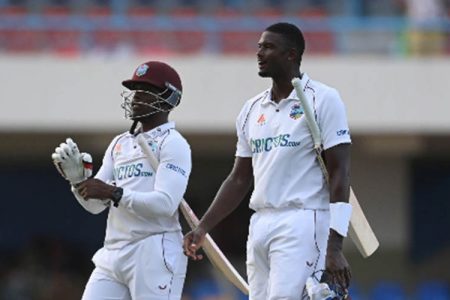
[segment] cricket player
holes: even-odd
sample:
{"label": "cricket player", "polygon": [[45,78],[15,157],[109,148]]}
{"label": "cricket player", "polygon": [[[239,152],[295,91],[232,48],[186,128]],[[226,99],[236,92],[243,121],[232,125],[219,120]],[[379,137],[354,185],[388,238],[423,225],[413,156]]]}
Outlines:
{"label": "cricket player", "polygon": [[[350,138],[344,104],[335,89],[312,79],[305,73],[300,73],[300,65],[305,47],[305,42],[301,31],[294,25],[287,23],[278,23],[270,26],[263,32],[258,43],[257,59],[260,76],[272,78],[272,86],[246,102],[237,119],[236,126],[238,138],[235,161],[231,172],[221,186],[213,202],[196,228],[185,236],[184,245],[185,254],[195,260],[203,257],[197,253],[206,234],[236,208],[254,183],[254,187],[250,200],[250,208],[255,211],[250,220],[247,248],[247,272],[251,300],[297,299],[326,299],[309,295],[305,287],[308,278],[323,279],[322,275],[326,273],[326,281],[330,287],[341,287],[343,291],[338,297],[344,299],[351,276],[349,265],[342,252],[343,239],[347,233],[352,207],[348,204],[349,194]],[[322,134],[325,160],[329,174],[329,186],[326,182],[313,149],[313,143],[303,110],[291,83],[294,77],[300,77],[307,98],[311,105]]]}
{"label": "cricket player", "polygon": [[[79,152],[77,145],[70,139],[56,148],[52,157],[59,171],[72,184],[72,191],[79,203],[88,211],[94,214],[109,209],[104,247],[97,251],[93,258],[95,267],[85,288],[82,300],[121,299],[177,300],[181,298],[187,266],[187,258],[183,253],[181,228],[178,217],[178,208],[186,190],[191,169],[191,152],[188,143],[175,128],[175,124],[168,121],[169,112],[179,104],[182,92],[182,86],[180,78],[176,71],[164,62],[151,61],[142,64],[136,69],[131,79],[121,82],[128,89],[123,92],[125,114],[133,121],[132,129],[115,137],[106,150],[101,167],[94,178],[89,178],[89,165],[85,163],[92,161],[88,154]],[[143,135],[159,161],[159,166],[157,170],[152,169],[136,140],[137,134]],[[140,127],[134,132],[138,122]]]}

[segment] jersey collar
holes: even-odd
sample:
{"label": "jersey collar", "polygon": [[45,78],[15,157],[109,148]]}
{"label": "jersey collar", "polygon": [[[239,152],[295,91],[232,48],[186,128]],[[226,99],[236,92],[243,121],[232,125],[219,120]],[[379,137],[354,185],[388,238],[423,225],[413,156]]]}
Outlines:
{"label": "jersey collar", "polygon": [[[275,106],[275,102],[271,100],[271,89],[267,89],[263,99],[261,103],[263,105],[274,104]],[[309,80],[310,80],[308,75],[306,73],[302,73],[301,84],[303,88],[303,91],[305,91],[305,87]],[[294,100],[298,101],[299,99],[296,94],[295,89],[293,89],[289,96],[285,99],[288,101]]]}
{"label": "jersey collar", "polygon": [[[152,138],[156,138],[166,133],[168,130],[176,128],[175,127],[175,122],[171,121],[166,123],[165,123],[148,131],[144,132],[144,134]],[[142,128],[143,127],[139,128],[138,132],[142,133]]]}
{"label": "jersey collar", "polygon": [[[304,93],[305,92],[305,88],[310,79],[309,80],[309,76],[305,73],[302,73],[301,76],[302,76],[300,80],[301,81],[301,85],[303,89]],[[294,88],[288,98],[290,100],[294,100],[299,101],[299,99],[295,90]]]}

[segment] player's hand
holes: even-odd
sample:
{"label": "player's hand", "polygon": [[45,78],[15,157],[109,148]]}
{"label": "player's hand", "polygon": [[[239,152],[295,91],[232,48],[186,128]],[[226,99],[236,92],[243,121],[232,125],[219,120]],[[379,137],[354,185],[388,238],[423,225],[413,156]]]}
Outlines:
{"label": "player's hand", "polygon": [[197,254],[197,252],[201,247],[204,241],[206,235],[206,231],[201,227],[199,226],[185,235],[183,244],[184,254],[190,258],[194,260],[201,260],[204,256],[200,254]]}
{"label": "player's hand", "polygon": [[338,285],[344,289],[348,289],[350,284],[351,276],[351,270],[349,265],[342,251],[342,237],[340,238],[340,242],[335,242],[338,234],[331,229],[327,250],[326,259],[326,272],[325,281],[329,284],[333,284]]}
{"label": "player's hand", "polygon": [[55,166],[59,173],[67,180],[73,185],[75,185],[88,178],[92,175],[92,158],[90,154],[86,153],[80,153],[77,145],[71,138],[67,138],[65,143],[61,143],[58,147],[55,148],[55,151],[52,155],[52,159]]}
{"label": "player's hand", "polygon": [[86,200],[91,199],[99,199],[103,200],[110,199],[112,195],[112,192],[115,188],[115,186],[106,183],[98,179],[94,178],[90,178],[82,182],[77,186],[77,190],[80,196]]}

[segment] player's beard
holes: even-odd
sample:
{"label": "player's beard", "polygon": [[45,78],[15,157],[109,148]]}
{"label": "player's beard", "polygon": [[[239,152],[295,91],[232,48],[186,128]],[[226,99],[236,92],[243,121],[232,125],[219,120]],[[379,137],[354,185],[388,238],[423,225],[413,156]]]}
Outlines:
{"label": "player's beard", "polygon": [[258,74],[259,76],[264,78],[271,77],[270,66],[267,62],[266,62],[262,68],[260,67],[258,71]]}
{"label": "player's beard", "polygon": [[279,67],[274,61],[268,62],[267,60],[263,68],[258,70],[258,75],[263,78],[272,78],[277,75],[276,74],[280,72]]}
{"label": "player's beard", "polygon": [[271,77],[270,73],[265,70],[263,71],[264,70],[260,70],[258,73],[259,76],[265,78]]}

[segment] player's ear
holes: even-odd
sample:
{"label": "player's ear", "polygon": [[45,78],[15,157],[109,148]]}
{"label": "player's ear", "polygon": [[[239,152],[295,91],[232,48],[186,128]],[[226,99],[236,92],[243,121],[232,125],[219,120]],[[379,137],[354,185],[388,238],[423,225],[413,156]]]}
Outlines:
{"label": "player's ear", "polygon": [[288,51],[288,55],[287,57],[288,61],[296,61],[297,55],[298,55],[297,51],[293,48],[289,48]]}

